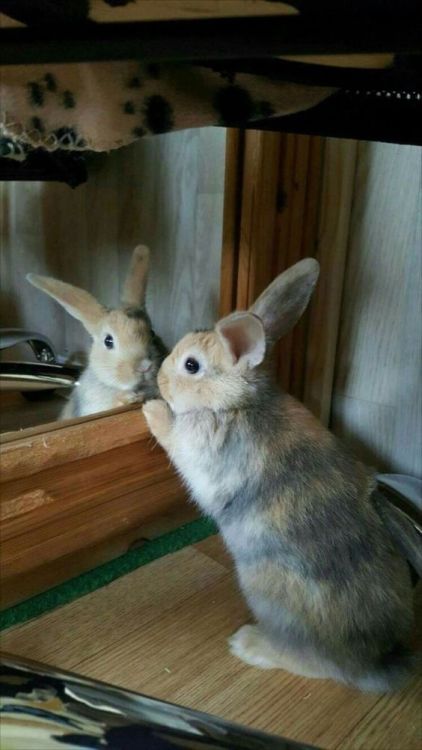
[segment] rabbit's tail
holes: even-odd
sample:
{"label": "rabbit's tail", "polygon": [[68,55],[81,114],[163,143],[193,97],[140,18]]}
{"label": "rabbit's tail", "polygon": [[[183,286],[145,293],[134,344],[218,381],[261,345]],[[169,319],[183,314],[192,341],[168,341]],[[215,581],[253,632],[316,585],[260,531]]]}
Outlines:
{"label": "rabbit's tail", "polygon": [[366,692],[387,692],[399,690],[404,687],[407,683],[417,672],[420,667],[421,661],[421,653],[416,653],[406,646],[398,642],[395,647],[379,659],[377,664],[365,674],[361,675],[354,680],[354,684],[360,689]]}

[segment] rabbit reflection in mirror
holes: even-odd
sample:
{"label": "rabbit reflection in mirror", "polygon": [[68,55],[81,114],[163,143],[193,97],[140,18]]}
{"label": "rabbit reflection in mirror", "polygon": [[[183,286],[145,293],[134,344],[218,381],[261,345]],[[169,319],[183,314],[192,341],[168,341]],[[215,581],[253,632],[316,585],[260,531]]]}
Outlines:
{"label": "rabbit reflection in mirror", "polygon": [[81,322],[92,338],[88,364],[60,416],[61,419],[81,417],[152,398],[158,394],[156,380],[158,370],[167,352],[163,342],[155,333],[145,307],[145,295],[149,263],[149,249],[141,245],[134,250],[124,287],[120,307],[116,309],[109,309],[102,305],[89,292],[53,278],[32,274],[26,276],[29,282],[56,300],[68,313]]}

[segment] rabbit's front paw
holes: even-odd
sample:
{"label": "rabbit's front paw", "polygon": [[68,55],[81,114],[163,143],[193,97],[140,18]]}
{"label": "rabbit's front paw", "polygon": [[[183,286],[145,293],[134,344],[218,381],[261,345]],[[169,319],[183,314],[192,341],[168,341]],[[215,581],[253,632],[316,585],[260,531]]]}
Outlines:
{"label": "rabbit's front paw", "polygon": [[161,399],[153,399],[146,402],[143,407],[143,413],[151,432],[160,444],[164,445],[171,429],[171,412],[166,402]]}
{"label": "rabbit's front paw", "polygon": [[120,396],[118,400],[118,406],[124,406],[136,403],[143,403],[145,399],[145,394],[142,392],[129,392]]}
{"label": "rabbit's front paw", "polygon": [[247,664],[265,669],[275,668],[279,666],[272,647],[256,625],[243,625],[229,640],[229,648],[231,653]]}

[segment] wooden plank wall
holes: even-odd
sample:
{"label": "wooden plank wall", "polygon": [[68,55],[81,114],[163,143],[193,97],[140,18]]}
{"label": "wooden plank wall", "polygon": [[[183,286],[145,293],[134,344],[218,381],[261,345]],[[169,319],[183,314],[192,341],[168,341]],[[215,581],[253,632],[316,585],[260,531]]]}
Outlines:
{"label": "wooden plank wall", "polygon": [[2,188],[2,205],[0,231],[1,269],[0,317],[2,326],[30,327],[49,336],[61,353],[69,355],[88,349],[88,338],[81,326],[64,312],[61,307],[27,283],[23,277],[30,271],[55,276],[88,289],[106,304],[116,306],[133,247],[140,242],[149,244],[152,254],[152,269],[147,298],[149,310],[155,327],[170,347],[191,327],[210,325],[216,317],[219,304],[219,283],[224,191],[225,147],[226,131],[222,128],[206,128],[154,137],[102,157],[94,164],[88,182],[74,190],[59,183],[3,183]]}
{"label": "wooden plank wall", "polygon": [[[223,269],[227,266],[227,274],[222,276],[222,311],[227,314],[230,305],[239,309],[247,309],[274,277],[302,258],[309,256],[318,257],[325,272],[333,254],[333,243],[319,243],[320,234],[325,225],[320,221],[321,187],[327,192],[328,177],[334,161],[338,168],[337,174],[350,174],[344,167],[344,153],[333,147],[323,159],[324,145],[321,139],[300,135],[247,131],[241,144],[231,134],[228,140],[227,200],[225,207]],[[337,331],[336,327],[320,326],[327,319],[327,311],[333,312],[333,305],[327,306],[326,296],[318,294],[311,316],[306,313],[296,328],[281,341],[274,350],[274,362],[282,387],[300,399],[304,399],[305,391],[313,411],[321,417],[321,402],[329,405],[334,359],[326,357],[326,351]],[[316,356],[308,357],[308,351],[323,351],[323,360],[318,365],[325,375],[322,384]],[[344,190],[338,191],[336,186],[334,208],[338,211],[339,201],[344,197]],[[340,297],[337,293],[334,308],[338,311]],[[314,318],[319,321],[318,327],[313,324]],[[334,221],[336,228],[338,223],[336,213]],[[339,233],[332,231],[335,240]],[[231,283],[234,275],[236,284]]]}
{"label": "wooden plank wall", "polygon": [[358,147],[357,169],[352,213],[333,398],[332,426],[334,430],[345,438],[367,462],[385,470],[422,476],[422,211],[422,148],[376,143],[360,143]]}
{"label": "wooden plank wall", "polygon": [[311,246],[307,253],[317,257],[321,268],[319,281],[311,302],[309,310],[304,373],[303,400],[305,404],[326,426],[330,420],[332,396],[345,268],[349,242],[350,222],[355,182],[357,143],[351,140],[326,139],[324,145],[324,153],[322,162],[320,195],[313,195],[317,202],[317,230],[314,254]]}

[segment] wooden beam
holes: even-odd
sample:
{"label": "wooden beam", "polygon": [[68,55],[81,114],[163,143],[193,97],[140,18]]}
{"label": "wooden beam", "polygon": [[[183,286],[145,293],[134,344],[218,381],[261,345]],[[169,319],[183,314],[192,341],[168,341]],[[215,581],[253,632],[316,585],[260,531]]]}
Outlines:
{"label": "wooden beam", "polygon": [[242,200],[240,222],[239,257],[236,302],[237,309],[247,309],[271,280],[273,275],[274,236],[276,224],[278,178],[281,137],[278,133],[264,133],[257,131],[249,131],[245,135]]}
{"label": "wooden beam", "polygon": [[355,180],[357,145],[357,141],[327,140],[325,144],[321,200],[319,210],[318,245],[317,257],[321,266],[321,276],[310,307],[306,360],[304,394],[304,403],[325,425],[329,425],[339,324],[340,318],[344,276],[349,236],[349,229]]}
{"label": "wooden beam", "polygon": [[[250,131],[245,134],[245,143],[243,155],[242,190],[239,223],[238,275],[235,299],[232,309],[247,309],[274,277],[302,258],[309,256],[315,257],[317,253],[317,237],[323,146],[321,139],[293,134],[264,133],[260,131]],[[308,321],[310,316],[307,312],[294,330],[275,349],[274,358],[280,382],[285,390],[302,400],[304,393]]]}
{"label": "wooden beam", "polygon": [[244,148],[244,136],[242,131],[232,128],[227,130],[226,139],[225,178],[222,247],[219,312],[222,318],[236,308],[236,301],[239,254],[239,244],[241,209],[243,174]]}

